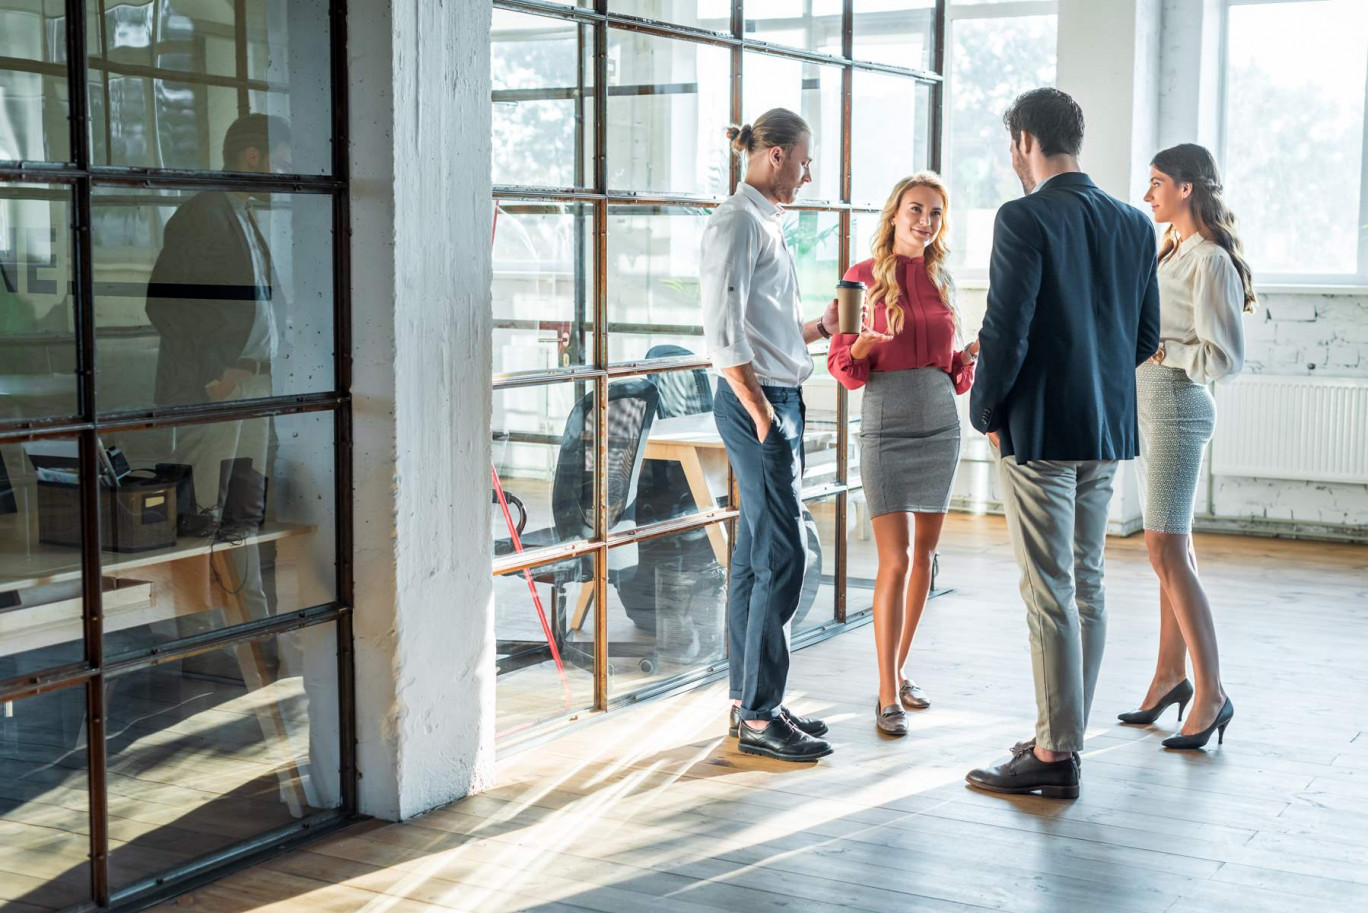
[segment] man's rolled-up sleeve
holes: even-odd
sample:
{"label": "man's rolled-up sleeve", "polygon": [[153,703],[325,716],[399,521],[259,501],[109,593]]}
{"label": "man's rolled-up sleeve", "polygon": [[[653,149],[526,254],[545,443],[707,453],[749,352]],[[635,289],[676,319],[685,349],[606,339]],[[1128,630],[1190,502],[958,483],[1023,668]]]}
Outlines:
{"label": "man's rolled-up sleeve", "polygon": [[745,331],[746,306],[761,237],[759,226],[743,212],[733,211],[717,214],[710,218],[703,234],[700,263],[703,324],[708,355],[716,368],[721,369],[747,364],[754,360],[754,353]]}

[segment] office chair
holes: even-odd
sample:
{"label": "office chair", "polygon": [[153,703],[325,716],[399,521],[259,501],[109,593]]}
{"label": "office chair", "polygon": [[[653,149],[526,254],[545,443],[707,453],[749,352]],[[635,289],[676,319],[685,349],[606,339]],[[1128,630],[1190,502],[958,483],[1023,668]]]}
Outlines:
{"label": "office chair", "polygon": [[[587,394],[574,406],[566,422],[552,485],[553,526],[521,534],[523,548],[535,548],[593,536],[596,456],[594,425],[596,414],[593,394]],[[658,390],[649,380],[639,378],[613,382],[609,386],[607,443],[608,529],[635,521],[638,485],[646,443],[658,408]],[[592,668],[593,654],[576,647],[581,641],[567,641],[566,594],[569,586],[593,581],[593,556],[581,556],[534,573],[534,581],[552,586],[552,631],[563,657]],[[548,645],[537,641],[500,641],[497,646],[499,673],[543,662],[551,656]],[[637,572],[637,546],[623,546],[609,551],[608,583],[618,586]],[[641,657],[643,668],[653,667],[654,644],[623,643],[610,646],[609,655]],[[569,627],[579,631],[592,604],[593,588],[584,586]],[[511,538],[495,541],[495,554],[508,554],[514,550]]]}
{"label": "office chair", "polygon": [[[647,378],[655,384],[660,392],[658,417],[663,419],[712,411],[712,390],[707,371],[700,368],[687,371],[662,372],[649,374]],[[691,350],[677,345],[657,345],[648,350],[645,357],[649,360],[695,355]]]}

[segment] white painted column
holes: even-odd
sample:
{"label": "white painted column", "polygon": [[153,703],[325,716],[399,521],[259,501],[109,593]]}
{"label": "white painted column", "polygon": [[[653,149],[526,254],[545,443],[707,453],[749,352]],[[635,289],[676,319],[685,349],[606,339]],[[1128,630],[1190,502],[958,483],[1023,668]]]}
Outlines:
{"label": "white painted column", "polygon": [[1224,0],[1163,0],[1158,136],[1158,149],[1164,149],[1182,143],[1196,142],[1216,152],[1219,142],[1219,115],[1221,22]]}
{"label": "white painted column", "polygon": [[[1058,87],[1071,95],[1082,107],[1086,126],[1081,165],[1100,187],[1117,198],[1143,207],[1149,161],[1158,149],[1158,108],[1161,60],[1160,45],[1162,17],[1161,0],[1060,0],[1058,18]],[[1133,463],[1127,463],[1118,474],[1110,514],[1110,532],[1126,535],[1141,529],[1140,502]]]}
{"label": "white painted column", "polygon": [[485,2],[354,0],[349,5],[349,50],[355,473],[356,674],[360,811],[390,820],[406,818],[488,785],[493,767],[494,666],[489,541],[491,355],[490,4]]}

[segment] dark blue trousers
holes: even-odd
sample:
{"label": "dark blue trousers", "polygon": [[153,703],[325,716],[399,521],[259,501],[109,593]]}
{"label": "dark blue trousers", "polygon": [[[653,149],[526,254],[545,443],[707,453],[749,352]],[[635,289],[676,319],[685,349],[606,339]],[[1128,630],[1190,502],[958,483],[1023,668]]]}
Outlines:
{"label": "dark blue trousers", "polygon": [[789,666],[789,651],[783,628],[798,608],[806,567],[806,529],[802,519],[801,486],[805,411],[800,388],[762,387],[778,418],[763,444],[758,439],[753,421],[726,381],[719,379],[713,412],[739,487],[740,513],[731,561],[728,600],[728,626],[731,699],[740,699],[742,720],[771,720],[783,700]]}

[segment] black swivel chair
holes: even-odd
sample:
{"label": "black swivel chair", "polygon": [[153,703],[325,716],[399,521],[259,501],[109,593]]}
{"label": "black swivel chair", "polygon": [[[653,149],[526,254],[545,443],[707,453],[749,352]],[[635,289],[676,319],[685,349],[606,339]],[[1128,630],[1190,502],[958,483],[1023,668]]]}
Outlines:
{"label": "black swivel chair", "polygon": [[[695,369],[687,371],[659,372],[647,376],[659,389],[659,404],[658,417],[663,419],[712,411],[713,392],[706,369]],[[689,356],[696,354],[686,348],[669,344],[653,346],[646,354],[647,360]]]}
{"label": "black swivel chair", "polygon": [[[586,395],[577,403],[567,419],[552,485],[553,526],[521,534],[523,547],[530,549],[592,536],[595,505],[595,410],[593,394]],[[658,409],[658,390],[648,379],[629,379],[609,384],[607,451],[608,508],[607,521],[610,530],[622,523],[635,520],[638,485],[646,443]],[[592,668],[593,655],[567,639],[567,628],[579,629],[591,605],[592,588],[586,591],[575,608],[576,619],[566,626],[567,588],[594,580],[592,555],[561,562],[533,576],[534,581],[552,586],[551,627],[559,650],[566,659]],[[542,662],[549,658],[550,648],[540,641],[500,641],[497,646],[499,673]],[[634,546],[623,546],[611,551],[608,582],[619,587],[637,571]],[[610,656],[654,657],[654,644],[626,643],[610,645]],[[515,550],[511,538],[495,541],[495,554],[507,554]],[[648,659],[643,659],[643,666],[652,666]]]}

